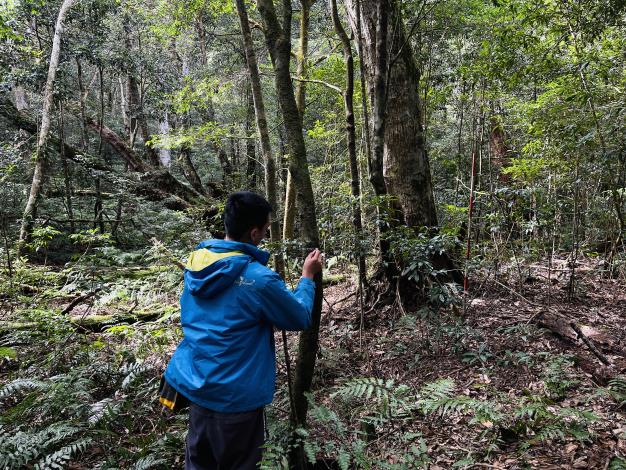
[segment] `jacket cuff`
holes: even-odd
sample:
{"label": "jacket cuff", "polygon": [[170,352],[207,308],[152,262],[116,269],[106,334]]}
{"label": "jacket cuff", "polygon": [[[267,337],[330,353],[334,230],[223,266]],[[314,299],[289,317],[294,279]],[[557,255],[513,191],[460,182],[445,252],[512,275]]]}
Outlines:
{"label": "jacket cuff", "polygon": [[306,285],[307,284],[313,287],[315,287],[315,283],[314,280],[304,277],[300,277],[299,284],[299,285],[304,284]]}

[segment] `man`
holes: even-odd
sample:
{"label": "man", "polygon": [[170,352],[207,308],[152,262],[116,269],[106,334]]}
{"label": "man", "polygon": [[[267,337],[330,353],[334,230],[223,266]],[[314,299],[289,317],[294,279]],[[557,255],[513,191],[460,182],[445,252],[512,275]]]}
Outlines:
{"label": "man", "polygon": [[264,198],[250,191],[231,194],[226,203],[224,218],[226,236],[225,240],[208,240],[199,244],[189,258],[184,275],[184,288],[181,298],[181,320],[184,336],[166,369],[161,394],[161,402],[172,409],[179,394],[190,402],[190,416],[185,463],[186,470],[244,470],[256,468],[261,459],[264,440],[264,420],[263,407],[272,402],[275,384],[275,359],[273,327],[288,330],[303,330],[310,326],[315,287],[312,277],[322,269],[322,254],[316,249],[306,257],[299,285],[292,293],[280,277],[266,266],[270,254],[257,248],[267,233],[272,208]]}

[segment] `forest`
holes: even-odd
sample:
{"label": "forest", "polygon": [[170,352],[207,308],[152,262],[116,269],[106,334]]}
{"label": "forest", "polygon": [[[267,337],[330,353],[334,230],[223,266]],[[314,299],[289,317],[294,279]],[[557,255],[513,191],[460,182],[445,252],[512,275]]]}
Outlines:
{"label": "forest", "polygon": [[223,211],[229,193],[245,190],[263,194],[273,207],[269,238],[260,246],[272,254],[270,266],[294,287],[307,252],[318,247],[325,255],[324,271],[317,275],[311,327],[301,332],[275,331],[277,379],[273,404],[266,407],[267,434],[261,469],[626,469],[626,1],[610,0],[0,0],[0,469],[183,469],[189,413],[164,410],[157,397],[161,376],[182,335],[180,299],[186,260],[201,240],[224,237]]}

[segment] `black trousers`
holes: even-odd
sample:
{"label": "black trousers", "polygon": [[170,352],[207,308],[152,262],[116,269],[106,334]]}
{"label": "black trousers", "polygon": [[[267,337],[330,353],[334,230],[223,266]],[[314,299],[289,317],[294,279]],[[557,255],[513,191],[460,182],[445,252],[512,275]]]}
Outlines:
{"label": "black trousers", "polygon": [[185,470],[249,470],[258,469],[262,456],[262,448],[264,441],[264,413],[263,408],[243,413],[220,413],[199,406],[192,403],[189,409],[190,420],[186,445]]}

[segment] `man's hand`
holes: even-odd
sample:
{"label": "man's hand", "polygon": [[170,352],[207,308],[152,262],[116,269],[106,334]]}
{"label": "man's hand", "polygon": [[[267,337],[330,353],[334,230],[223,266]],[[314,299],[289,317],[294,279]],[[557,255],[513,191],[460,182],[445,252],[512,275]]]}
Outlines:
{"label": "man's hand", "polygon": [[306,257],[303,268],[302,273],[302,277],[313,279],[314,275],[318,273],[322,270],[323,264],[323,255],[319,249],[315,249]]}

